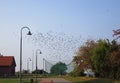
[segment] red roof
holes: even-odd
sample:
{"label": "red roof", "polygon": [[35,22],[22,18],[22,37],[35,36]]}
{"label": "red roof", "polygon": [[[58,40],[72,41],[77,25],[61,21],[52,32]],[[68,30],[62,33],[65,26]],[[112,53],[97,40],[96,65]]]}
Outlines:
{"label": "red roof", "polygon": [[14,56],[0,56],[0,66],[9,66],[13,65],[14,62],[15,65],[16,66],[14,58]]}

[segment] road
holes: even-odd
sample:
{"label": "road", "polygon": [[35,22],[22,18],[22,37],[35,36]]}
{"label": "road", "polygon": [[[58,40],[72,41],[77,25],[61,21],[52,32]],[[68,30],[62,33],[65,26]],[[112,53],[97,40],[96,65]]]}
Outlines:
{"label": "road", "polygon": [[41,83],[74,83],[72,82],[71,82],[62,78],[42,78],[40,82]]}

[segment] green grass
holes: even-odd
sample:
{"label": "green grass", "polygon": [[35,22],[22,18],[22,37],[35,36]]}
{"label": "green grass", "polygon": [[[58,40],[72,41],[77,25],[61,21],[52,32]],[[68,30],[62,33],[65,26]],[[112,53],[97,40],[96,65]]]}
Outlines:
{"label": "green grass", "polygon": [[111,79],[97,78],[87,77],[65,77],[65,79],[69,80],[75,83],[120,83],[120,81],[116,81]]}
{"label": "green grass", "polygon": [[[65,78],[67,80],[69,80],[75,83],[120,83],[120,81],[116,81],[111,79],[99,78],[85,77],[72,77],[66,76],[68,77],[64,76],[62,77]],[[19,78],[0,78],[0,83],[19,83]],[[30,82],[30,78],[23,78],[22,81],[24,83],[29,83]],[[40,81],[40,78],[37,79]],[[35,82],[35,77],[34,80]]]}
{"label": "green grass", "polygon": [[[17,75],[15,76],[11,77],[13,76],[9,77],[4,78],[6,77],[0,77],[0,83],[19,83],[19,79]],[[30,83],[31,77],[35,83],[36,81],[36,75],[34,74],[23,74],[22,77],[22,83]],[[41,75],[37,75],[37,80],[40,81]]]}
{"label": "green grass", "polygon": [[19,80],[11,79],[0,79],[0,83],[19,83]]}
{"label": "green grass", "polygon": [[[17,78],[0,78],[0,83],[19,83],[19,79]],[[22,82],[25,83],[27,83],[31,81],[28,79],[22,79]]]}

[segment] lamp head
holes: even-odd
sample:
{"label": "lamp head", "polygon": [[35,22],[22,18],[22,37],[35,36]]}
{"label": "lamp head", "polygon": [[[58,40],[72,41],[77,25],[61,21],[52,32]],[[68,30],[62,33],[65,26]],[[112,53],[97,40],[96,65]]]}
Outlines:
{"label": "lamp head", "polygon": [[41,54],[42,54],[41,50],[40,53]]}
{"label": "lamp head", "polygon": [[29,31],[27,35],[31,35],[33,34]]}

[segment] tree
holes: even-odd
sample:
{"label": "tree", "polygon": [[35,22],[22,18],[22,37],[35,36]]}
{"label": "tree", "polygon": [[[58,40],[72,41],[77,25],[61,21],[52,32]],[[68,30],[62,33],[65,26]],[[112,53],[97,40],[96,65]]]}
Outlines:
{"label": "tree", "polygon": [[82,75],[82,73],[80,73],[85,71],[83,70],[91,69],[95,72],[96,76],[102,77],[106,77],[110,78],[119,79],[120,75],[120,46],[117,42],[116,40],[112,40],[111,42],[107,39],[101,39],[97,41],[96,42],[91,40],[87,40],[87,42],[79,48],[79,49],[76,56],[75,55],[73,60],[75,64],[75,67],[73,73],[74,71],[75,76]]}
{"label": "tree", "polygon": [[40,74],[48,73],[46,72],[42,69],[37,69],[37,72],[36,70],[32,71],[33,74],[37,74],[35,73]]}
{"label": "tree", "polygon": [[101,40],[97,41],[97,45],[93,50],[93,54],[91,58],[91,59],[93,63],[93,68],[95,69],[95,73],[99,75],[99,77],[104,77],[118,79],[120,78],[120,52],[119,43],[118,45],[117,41],[113,40],[110,42],[109,42],[108,38],[107,40]]}
{"label": "tree", "polygon": [[113,36],[116,36],[117,38],[112,40],[112,41],[107,40],[109,39],[99,39],[99,40],[95,42],[94,40],[87,40],[87,42],[79,48],[76,54],[76,56],[74,56],[73,61],[75,63],[75,67],[73,72],[72,73],[76,75],[81,75],[82,73],[80,72],[84,72],[84,70],[88,69],[92,69],[96,75],[96,76],[101,77],[112,78],[116,79],[120,79],[120,45],[117,41],[116,39],[120,38],[120,29],[116,30],[113,30]]}
{"label": "tree", "polygon": [[59,75],[63,75],[66,74],[67,67],[65,63],[59,62],[54,65],[52,67],[50,71],[51,71],[51,74]]}
{"label": "tree", "polygon": [[81,73],[85,71],[83,70],[92,69],[92,63],[90,58],[92,55],[92,50],[96,45],[95,41],[93,40],[87,40],[87,42],[79,48],[76,54],[76,56],[74,56],[73,61],[75,64],[74,73],[77,75],[84,75]]}
{"label": "tree", "polygon": [[91,58],[91,59],[93,63],[93,68],[95,69],[95,73],[100,75],[100,77],[105,77],[106,76],[109,69],[107,62],[108,64],[109,62],[108,63],[109,59],[107,59],[111,56],[109,55],[110,53],[110,46],[109,48],[110,45],[108,44],[110,43],[105,40],[98,40],[97,43],[96,47],[94,48],[92,52],[93,52],[93,54]]}
{"label": "tree", "polygon": [[112,41],[111,50],[111,54],[110,61],[111,73],[110,71],[111,75],[111,78],[118,79],[120,78],[120,44],[116,43],[118,42],[114,40]]}
{"label": "tree", "polygon": [[120,29],[116,29],[118,30],[113,30],[113,36],[117,36],[116,40],[117,39],[120,38]]}

